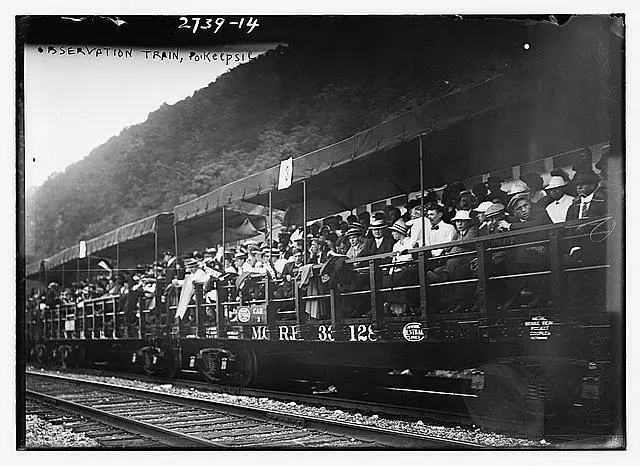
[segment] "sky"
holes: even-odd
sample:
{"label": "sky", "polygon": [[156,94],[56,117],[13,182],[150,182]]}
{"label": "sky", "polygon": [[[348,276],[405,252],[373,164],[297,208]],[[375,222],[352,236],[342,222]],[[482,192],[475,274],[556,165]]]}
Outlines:
{"label": "sky", "polygon": [[[118,135],[125,127],[145,121],[150,113],[165,103],[174,104],[214,81],[221,74],[239,64],[249,61],[249,51],[252,59],[275,45],[265,44],[246,46],[228,46],[219,49],[177,48],[154,49],[160,52],[177,52],[182,60],[164,59],[159,55],[139,49],[122,48],[122,57],[113,54],[113,49],[98,56],[97,47],[84,44],[71,47],[76,54],[61,53],[60,46],[43,44],[25,47],[25,184],[27,189],[40,185],[54,172],[62,172],[66,167],[88,155],[92,149],[108,140],[111,136]],[[212,55],[221,51],[234,54],[227,63],[227,54],[221,62],[220,55]],[[79,46],[85,54],[76,53]],[[209,51],[208,59],[201,54]]]}

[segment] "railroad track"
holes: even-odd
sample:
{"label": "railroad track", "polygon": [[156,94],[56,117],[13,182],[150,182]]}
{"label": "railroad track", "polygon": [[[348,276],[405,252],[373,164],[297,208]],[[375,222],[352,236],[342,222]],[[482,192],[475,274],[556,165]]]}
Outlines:
{"label": "railroad track", "polygon": [[260,408],[239,406],[228,403],[191,398],[152,391],[79,380],[56,375],[27,373],[27,396],[40,399],[44,402],[74,410],[91,419],[100,418],[100,422],[110,423],[118,428],[172,447],[206,449],[237,448],[259,449],[298,448],[353,448],[357,449],[394,448],[419,449],[457,449],[484,448],[480,444],[383,429],[346,422],[272,411]]}
{"label": "railroad track", "polygon": [[173,379],[169,381],[165,378],[146,375],[109,371],[97,371],[87,370],[80,374],[95,375],[102,377],[115,377],[132,381],[156,384],[170,384],[177,387],[241,396],[260,398],[268,398],[279,401],[300,403],[315,406],[320,406],[330,409],[337,409],[365,414],[376,414],[392,418],[407,420],[420,420],[456,426],[472,426],[473,422],[466,413],[459,413],[414,406],[405,406],[374,401],[368,401],[343,397],[340,393],[329,393],[315,394],[303,393],[302,390],[308,389],[311,383],[297,391],[292,390],[288,391],[256,388],[246,388],[189,379]]}
{"label": "railroad track", "polygon": [[106,419],[100,420],[85,409],[77,409],[48,401],[42,397],[32,395],[28,393],[26,399],[26,415],[35,415],[53,424],[61,425],[78,433],[82,433],[87,437],[97,441],[102,448],[129,448],[133,449],[142,448],[148,449],[159,448],[164,448],[172,445],[150,435],[141,433],[139,429],[129,429],[118,423]]}

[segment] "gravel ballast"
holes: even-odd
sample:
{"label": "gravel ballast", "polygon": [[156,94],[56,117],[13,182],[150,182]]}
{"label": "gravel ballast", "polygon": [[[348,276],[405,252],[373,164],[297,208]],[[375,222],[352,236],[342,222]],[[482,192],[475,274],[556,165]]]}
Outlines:
{"label": "gravel ballast", "polygon": [[441,437],[447,439],[476,443],[480,446],[486,446],[498,448],[543,448],[554,447],[552,443],[542,440],[536,441],[508,436],[504,434],[486,431],[480,428],[456,427],[436,425],[421,421],[412,422],[385,418],[378,415],[367,415],[322,407],[312,406],[294,402],[287,402],[269,399],[270,398],[227,394],[177,386],[170,383],[160,384],[109,376],[64,373],[40,369],[41,372],[54,374],[82,380],[86,380],[123,386],[157,391],[177,395],[263,409],[275,412],[303,415],[376,427],[389,430]]}
{"label": "gravel ballast", "polygon": [[77,433],[61,425],[55,425],[35,415],[26,415],[26,443],[25,445],[27,449],[57,448],[95,448],[100,446],[99,443],[81,433]]}

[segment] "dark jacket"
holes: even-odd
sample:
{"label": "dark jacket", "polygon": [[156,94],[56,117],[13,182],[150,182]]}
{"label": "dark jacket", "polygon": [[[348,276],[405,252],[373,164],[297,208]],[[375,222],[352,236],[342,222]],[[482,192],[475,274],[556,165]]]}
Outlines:
{"label": "dark jacket", "polygon": [[[586,211],[586,218],[596,218],[605,216],[607,213],[607,208],[604,196],[600,195],[596,192],[593,197]],[[566,221],[574,220],[578,219],[580,210],[580,198],[577,197],[567,211]]]}
{"label": "dark jacket", "polygon": [[547,210],[538,209],[534,207],[528,219],[524,222],[518,221],[514,218],[510,218],[511,226],[511,231],[515,230],[550,224],[553,223],[552,222],[546,211]]}
{"label": "dark jacket", "polygon": [[379,248],[376,245],[375,238],[369,239],[367,246],[367,255],[373,255],[387,253],[392,252],[393,248],[394,242],[391,236],[385,235]]}

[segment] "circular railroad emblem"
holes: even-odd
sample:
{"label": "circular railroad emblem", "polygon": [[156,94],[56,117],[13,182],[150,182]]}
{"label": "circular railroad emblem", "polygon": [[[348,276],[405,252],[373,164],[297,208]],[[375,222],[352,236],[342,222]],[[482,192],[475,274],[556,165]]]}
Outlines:
{"label": "circular railroad emblem", "polygon": [[416,322],[412,322],[406,324],[403,329],[403,336],[407,341],[412,342],[416,342],[424,340],[424,334],[420,323]]}
{"label": "circular railroad emblem", "polygon": [[249,322],[251,316],[251,312],[249,308],[247,307],[240,307],[237,312],[237,318],[239,322],[245,323]]}

